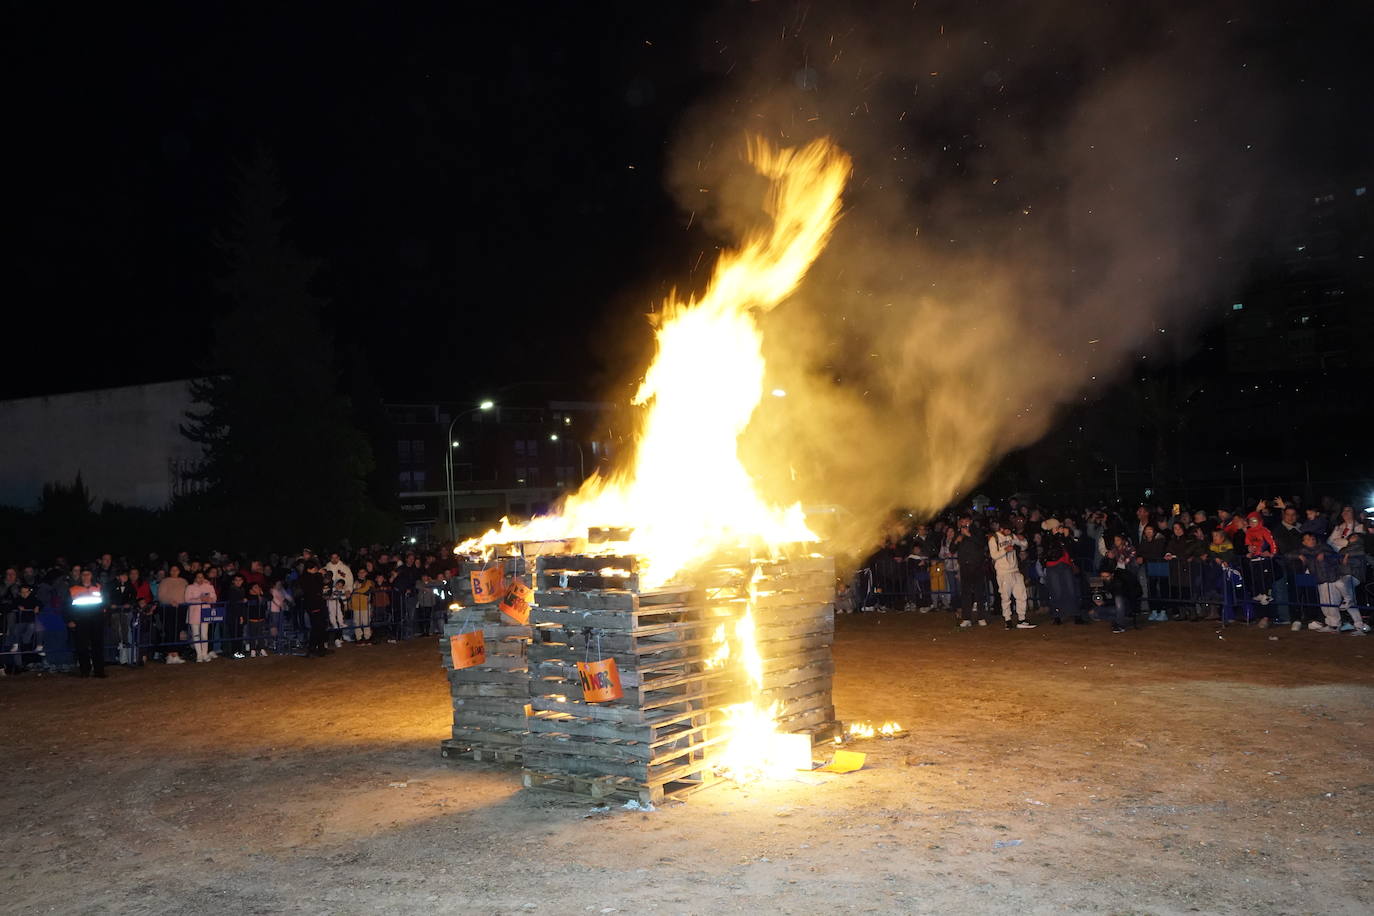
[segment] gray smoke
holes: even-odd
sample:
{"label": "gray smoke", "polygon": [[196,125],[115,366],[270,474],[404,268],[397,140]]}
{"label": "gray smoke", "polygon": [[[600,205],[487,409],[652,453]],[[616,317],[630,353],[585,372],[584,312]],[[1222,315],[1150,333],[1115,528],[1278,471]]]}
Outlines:
{"label": "gray smoke", "polygon": [[1064,405],[1094,395],[1171,336],[1187,336],[1218,293],[1236,280],[1255,193],[1263,184],[1277,115],[1265,105],[1266,86],[1237,53],[1225,13],[1083,12],[1090,4],[898,4],[840,9],[763,3],[732,7],[707,29],[707,61],[722,72],[722,95],[690,113],[676,140],[672,187],[716,239],[730,240],[758,217],[759,186],[742,159],[750,131],[787,146],[828,135],[855,158],[855,172],[838,232],[797,295],[763,319],[771,382],[790,393],[758,410],[741,450],[751,468],[788,469],[764,480],[774,498],[843,505],[851,514],[841,542],[861,550],[895,506],[931,513],[963,495],[1002,454],[1043,437]]}

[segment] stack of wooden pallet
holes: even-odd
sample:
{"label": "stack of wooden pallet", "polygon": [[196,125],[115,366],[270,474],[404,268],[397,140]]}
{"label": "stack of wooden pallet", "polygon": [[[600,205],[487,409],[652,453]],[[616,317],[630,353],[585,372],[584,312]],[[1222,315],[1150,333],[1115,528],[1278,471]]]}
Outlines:
{"label": "stack of wooden pallet", "polygon": [[835,576],[833,556],[804,556],[759,566],[761,576],[755,580],[754,614],[758,647],[763,667],[763,687],[760,699],[765,704],[775,704],[779,732],[810,734],[815,742],[832,739],[838,730],[832,698]]}
{"label": "stack of wooden pallet", "polygon": [[[521,743],[525,735],[530,694],[530,676],[527,653],[532,629],[504,617],[497,601],[474,602],[469,574],[485,564],[465,562],[459,574],[440,645],[441,654],[450,684],[454,711],[452,738],[441,742],[441,756],[516,763],[520,760]],[[454,670],[449,637],[478,629],[484,634],[486,657],[485,664]],[[527,574],[525,560],[519,556],[490,561],[490,565],[503,564],[506,579]]]}
{"label": "stack of wooden pallet", "polygon": [[[650,590],[640,588],[637,562],[633,558],[572,555],[538,557],[532,642],[529,651],[532,713],[523,745],[525,784],[599,798],[623,797],[654,804],[712,783],[714,757],[727,736],[726,707],[750,700],[776,706],[780,730],[829,737],[836,726],[831,696],[834,575],[831,558],[811,557],[760,565],[745,556],[695,570],[687,582]],[[736,659],[720,663],[721,640],[751,605],[763,667],[763,693],[754,696]],[[604,658],[615,659],[625,695],[605,703],[586,703],[575,665]]]}
{"label": "stack of wooden pallet", "polygon": [[[526,786],[563,790],[595,798],[624,797],[650,805],[712,783],[711,750],[721,737],[722,706],[739,696],[730,668],[710,662],[719,646],[713,635],[735,609],[727,605],[703,602],[701,590],[689,585],[642,590],[634,557],[539,556],[532,624],[534,637],[529,651],[533,710],[523,748]],[[577,672],[577,662],[615,659],[624,696],[608,702],[587,703]]]}

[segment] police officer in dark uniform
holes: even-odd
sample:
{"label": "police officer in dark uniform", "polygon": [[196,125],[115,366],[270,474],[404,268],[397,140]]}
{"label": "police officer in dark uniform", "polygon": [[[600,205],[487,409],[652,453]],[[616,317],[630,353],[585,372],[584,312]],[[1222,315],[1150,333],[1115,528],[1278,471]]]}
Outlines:
{"label": "police officer in dark uniform", "polygon": [[75,643],[74,647],[81,677],[105,678],[104,663],[105,600],[101,587],[93,581],[92,570],[81,570],[79,584],[69,586],[68,617],[68,626]]}

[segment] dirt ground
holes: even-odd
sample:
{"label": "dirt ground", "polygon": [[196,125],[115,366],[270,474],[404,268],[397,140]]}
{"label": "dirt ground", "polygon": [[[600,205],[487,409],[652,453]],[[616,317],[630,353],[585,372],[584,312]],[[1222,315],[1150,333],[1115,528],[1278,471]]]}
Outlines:
{"label": "dirt ground", "polygon": [[0,911],[81,913],[738,912],[1061,913],[1370,913],[1374,908],[1370,860],[1374,639],[1172,624],[1115,637],[1103,625],[955,631],[944,614],[842,617],[836,642],[836,706],[842,719],[897,719],[912,732],[905,740],[867,742],[868,767],[812,786],[797,782],[715,787],[653,812],[593,812],[589,803],[521,789],[518,771],[496,765],[444,763],[436,752],[450,716],[447,689],[432,642],[346,648],[325,659],[275,658],[113,672],[107,681],[27,676],[1,680]]}

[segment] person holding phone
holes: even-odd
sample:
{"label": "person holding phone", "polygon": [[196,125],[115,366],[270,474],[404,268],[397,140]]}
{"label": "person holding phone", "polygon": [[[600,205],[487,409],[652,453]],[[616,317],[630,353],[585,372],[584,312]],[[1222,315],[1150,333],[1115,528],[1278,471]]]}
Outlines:
{"label": "person holding phone", "polygon": [[205,616],[217,599],[215,588],[210,582],[205,571],[200,570],[195,573],[194,581],[186,587],[185,596],[187,611],[187,638],[191,643],[197,662],[208,662],[218,656],[209,650],[209,623],[205,620]]}

